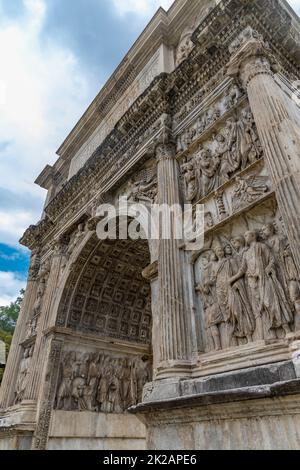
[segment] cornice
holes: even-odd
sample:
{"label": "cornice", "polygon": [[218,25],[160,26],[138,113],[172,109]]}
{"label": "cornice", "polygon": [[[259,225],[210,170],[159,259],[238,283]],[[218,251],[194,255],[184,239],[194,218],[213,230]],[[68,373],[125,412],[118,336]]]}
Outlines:
{"label": "cornice", "polygon": [[[145,145],[145,132],[153,127],[159,133],[159,127],[156,123],[163,114],[173,115],[203,88],[205,93],[211,93],[216,85],[213,80],[219,73],[225,75],[225,70],[230,58],[229,46],[234,38],[248,25],[254,27],[269,43],[274,55],[287,73],[294,77],[299,77],[299,62],[296,55],[298,37],[293,24],[294,19],[290,16],[280,0],[221,0],[211,13],[207,15],[194,33],[193,38],[195,47],[187,59],[170,74],[163,74],[157,77],[142,95],[137,99],[81,170],[71,179],[46,208],[46,218],[36,226],[30,227],[20,242],[31,248],[52,229],[62,217],[68,217],[67,209],[72,206],[76,210],[87,202],[83,194],[92,198],[96,193],[113,186],[137,161],[137,153],[140,159],[153,150],[155,142],[155,132],[150,132],[148,149]],[[179,8],[185,2],[179,2],[172,8]],[[278,27],[274,29],[274,21]],[[269,15],[264,14],[268,11]]]}

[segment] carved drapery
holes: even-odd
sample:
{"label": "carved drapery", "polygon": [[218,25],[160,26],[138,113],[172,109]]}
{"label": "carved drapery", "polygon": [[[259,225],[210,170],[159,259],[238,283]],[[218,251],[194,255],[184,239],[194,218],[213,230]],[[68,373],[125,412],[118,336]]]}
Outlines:
{"label": "carved drapery", "polygon": [[229,65],[228,74],[238,76],[247,89],[249,100],[265,155],[266,160],[276,193],[278,203],[286,228],[289,241],[296,260],[297,267],[300,267],[300,254],[299,250],[300,240],[300,164],[299,157],[300,139],[299,135],[300,111],[295,104],[283,91],[274,78],[274,69],[272,57],[267,45],[263,41],[262,37],[248,28],[245,42],[242,34],[233,48],[234,54]]}
{"label": "carved drapery", "polygon": [[[188,326],[184,306],[182,261],[179,247],[181,242],[175,238],[174,220],[170,220],[171,225],[170,230],[171,235],[170,239],[161,239],[159,250],[159,300],[161,333],[160,346],[161,350],[160,365],[160,370],[172,363],[187,361],[189,359],[188,338]],[[178,164],[175,158],[176,153],[174,144],[167,141],[158,145],[156,149],[156,155],[158,162],[158,197],[160,205],[165,204],[171,206],[180,204],[180,193],[179,180],[180,172]]]}
{"label": "carved drapery", "polygon": [[[22,304],[20,313],[14,335],[1,387],[0,400],[0,408],[4,409],[13,404],[16,400],[17,387],[20,393],[17,401],[20,402],[22,400],[25,387],[27,383],[28,369],[28,358],[32,356],[32,351],[30,347],[24,348],[20,344],[24,338],[28,322],[36,299],[39,281],[38,277],[39,265],[39,258],[36,252],[33,252],[29,270],[29,276],[25,294]],[[18,374],[22,374],[22,379],[17,378]]]}
{"label": "carved drapery", "polygon": [[51,264],[49,270],[49,276],[47,282],[47,286],[43,298],[40,315],[36,330],[37,337],[36,342],[36,346],[33,355],[28,380],[28,384],[24,395],[24,399],[29,400],[36,400],[39,394],[42,374],[45,358],[45,351],[47,340],[47,338],[44,334],[45,330],[51,326],[51,310],[55,300],[55,296],[60,276],[62,264],[65,252],[65,244],[59,241],[53,246],[53,253],[51,259]]}
{"label": "carved drapery", "polygon": [[271,207],[266,206],[254,209],[236,221],[235,225],[229,226],[214,234],[211,244],[207,248],[200,256],[196,264],[196,277],[199,281],[196,290],[199,294],[203,307],[206,332],[206,352],[240,346],[258,341],[282,339],[294,330],[300,311],[300,281],[296,271],[295,263],[289,247],[289,243],[279,220],[278,215],[274,217]]}

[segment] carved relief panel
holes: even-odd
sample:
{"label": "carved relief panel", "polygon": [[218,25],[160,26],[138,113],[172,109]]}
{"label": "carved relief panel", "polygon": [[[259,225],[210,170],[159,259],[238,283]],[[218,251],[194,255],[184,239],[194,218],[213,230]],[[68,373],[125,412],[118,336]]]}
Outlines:
{"label": "carved relief panel", "polygon": [[[243,107],[236,115],[229,117],[223,125],[215,128],[210,138],[201,140],[189,153],[183,156],[183,161],[181,166],[185,181],[185,191],[187,201],[194,203],[201,200],[227,183],[237,174],[256,162],[262,158],[262,149],[259,140],[251,111],[247,107]],[[215,118],[211,117],[214,123]]]}
{"label": "carved relief panel", "polygon": [[151,380],[152,376],[150,359],[148,357],[132,356],[121,357],[113,354],[105,354],[101,351],[95,352],[84,352],[68,351],[63,354],[60,366],[60,371],[55,404],[56,409],[67,411],[84,411],[110,413],[124,413],[129,407],[141,402],[143,389],[144,385]]}
{"label": "carved relief panel", "polygon": [[38,284],[36,298],[32,308],[26,330],[24,339],[28,339],[34,337],[36,334],[39,320],[42,310],[47,284],[48,278],[50,273],[51,265],[51,258],[47,258],[40,266],[36,278]]}
{"label": "carved relief panel", "polygon": [[300,311],[300,281],[280,217],[276,209],[276,202],[272,199],[257,206],[220,229],[210,234],[206,239],[206,245],[195,265],[196,289],[202,309],[206,332],[206,351],[226,349],[257,341],[282,339],[297,328]]}

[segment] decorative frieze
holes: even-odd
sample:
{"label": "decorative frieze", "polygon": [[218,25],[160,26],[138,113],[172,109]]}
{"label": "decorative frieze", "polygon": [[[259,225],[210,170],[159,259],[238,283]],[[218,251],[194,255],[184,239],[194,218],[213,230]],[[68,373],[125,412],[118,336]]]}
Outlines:
{"label": "decorative frieze", "polygon": [[191,156],[185,156],[186,162],[182,164],[182,170],[184,174],[186,190],[186,197],[189,202],[196,202],[204,198],[212,192],[228,182],[236,173],[244,170],[249,166],[259,160],[262,156],[262,148],[259,141],[256,128],[251,111],[247,108],[242,108],[236,118],[230,117],[211,139],[201,142],[193,152]]}
{"label": "decorative frieze", "polygon": [[126,357],[121,357],[104,354],[102,352],[84,353],[69,351],[62,354],[60,366],[60,378],[56,393],[55,408],[59,410],[70,411],[84,411],[110,413],[116,413],[118,414],[126,412],[129,407],[142,402],[142,394],[144,385],[152,380],[151,365],[148,357],[134,357],[130,356]]}
{"label": "decorative frieze", "polygon": [[[196,289],[201,300],[206,328],[206,334],[207,350],[216,350],[229,348],[260,340],[281,339],[294,330],[299,311],[300,287],[299,278],[285,233],[281,232],[278,221],[266,221],[266,210],[262,207],[253,213],[249,212],[246,217],[247,224],[241,219],[236,221],[234,226],[225,227],[214,234],[196,265],[196,270],[200,270],[200,276],[196,271],[196,279],[200,279]],[[260,223],[254,221],[261,219]]]}

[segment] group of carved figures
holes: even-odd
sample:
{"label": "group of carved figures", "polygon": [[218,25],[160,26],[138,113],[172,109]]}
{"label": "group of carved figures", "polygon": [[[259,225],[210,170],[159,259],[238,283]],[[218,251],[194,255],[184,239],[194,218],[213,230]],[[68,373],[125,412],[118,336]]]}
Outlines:
{"label": "group of carved figures", "polygon": [[[49,258],[41,265],[37,275],[36,280],[38,284],[36,298],[32,308],[32,311],[29,319],[25,336],[25,339],[29,339],[37,334],[37,329],[40,316],[43,305],[46,290],[47,286],[47,282],[50,271],[51,265],[51,259]],[[73,252],[86,233],[86,228],[84,224],[79,224],[77,228],[69,238],[68,243],[64,243],[58,244],[58,248],[62,250],[64,255],[62,260],[61,267],[61,274],[62,274]]]}
{"label": "group of carved figures", "polygon": [[120,358],[104,355],[100,353],[85,353],[81,354],[74,352],[66,352],[61,365],[60,378],[57,391],[56,406],[57,410],[74,411],[85,411],[109,413],[123,413],[130,407],[142,401],[143,386],[151,380],[151,365],[149,359],[144,357],[132,358],[128,357],[124,358]]}
{"label": "group of carved figures", "polygon": [[275,226],[271,223],[264,226],[261,231],[249,231],[243,235],[234,238],[224,246],[220,244],[216,249],[211,251],[209,258],[205,261],[201,283],[195,288],[200,294],[205,314],[206,327],[210,334],[215,350],[225,349],[248,342],[267,339],[275,339],[290,333],[294,327],[295,322],[299,327],[300,313],[300,280],[287,239],[280,237],[276,232]]}
{"label": "group of carved figures", "polygon": [[185,162],[182,166],[185,181],[186,197],[189,202],[201,199],[227,182],[237,172],[242,170],[262,157],[262,151],[252,113],[249,109],[243,109],[238,120],[232,118],[228,119],[224,128],[214,138],[212,142],[205,146],[201,146],[196,153]]}

